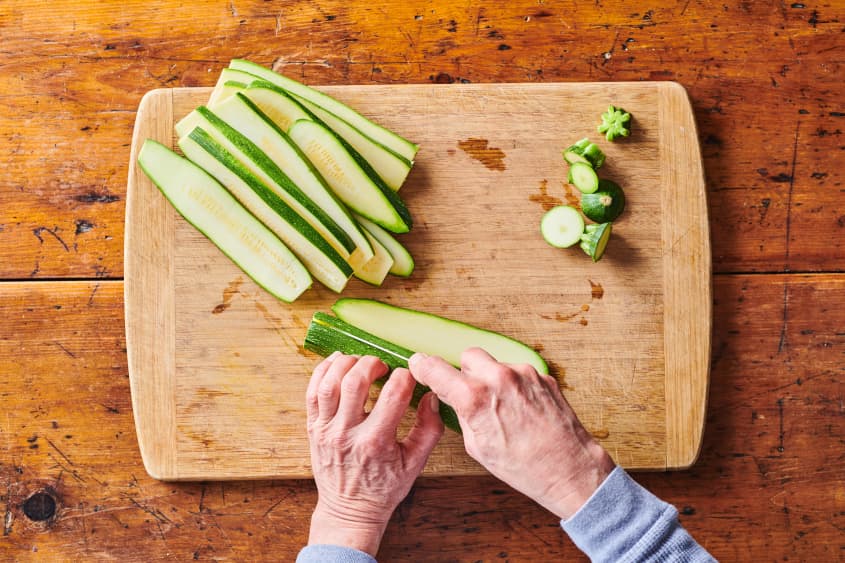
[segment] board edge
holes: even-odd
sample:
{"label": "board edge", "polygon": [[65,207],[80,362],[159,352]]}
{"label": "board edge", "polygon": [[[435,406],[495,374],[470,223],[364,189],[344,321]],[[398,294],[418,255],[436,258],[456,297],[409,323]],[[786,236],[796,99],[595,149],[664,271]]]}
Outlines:
{"label": "board edge", "polygon": [[139,104],[131,143],[125,215],[124,254],[124,303],[127,361],[133,414],[140,452],[145,469],[150,476],[159,480],[178,479],[175,403],[175,325],[173,249],[174,222],[173,213],[165,199],[137,165],[137,156],[144,141],[149,137],[171,147],[172,125],[172,89],[156,89],[145,93]]}
{"label": "board edge", "polygon": [[666,470],[687,469],[695,463],[700,453],[703,439],[709,385],[712,329],[712,264],[705,178],[696,124],[690,100],[684,86],[675,82],[663,82],[658,85],[662,189],[661,194],[663,213],[662,230],[663,246],[665,395],[666,411]]}

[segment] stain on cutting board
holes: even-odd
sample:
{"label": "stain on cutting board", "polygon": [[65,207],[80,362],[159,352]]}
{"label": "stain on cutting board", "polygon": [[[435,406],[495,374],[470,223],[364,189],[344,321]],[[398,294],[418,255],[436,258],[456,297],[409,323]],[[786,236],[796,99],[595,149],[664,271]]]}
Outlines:
{"label": "stain on cutting board", "polygon": [[465,152],[472,158],[483,164],[487,168],[491,170],[501,171],[505,171],[506,167],[504,162],[505,154],[500,148],[490,147],[488,139],[470,138],[462,141],[458,141],[458,147]]}
{"label": "stain on cutting board", "polygon": [[537,193],[531,194],[528,197],[529,200],[540,205],[544,211],[548,211],[557,206],[563,205],[563,200],[553,196],[548,193],[548,181],[544,179],[540,181]]}
{"label": "stain on cutting board", "polygon": [[230,282],[223,291],[222,302],[214,307],[212,310],[212,314],[220,314],[230,307],[232,300],[239,290],[244,281],[243,277],[239,276]]}

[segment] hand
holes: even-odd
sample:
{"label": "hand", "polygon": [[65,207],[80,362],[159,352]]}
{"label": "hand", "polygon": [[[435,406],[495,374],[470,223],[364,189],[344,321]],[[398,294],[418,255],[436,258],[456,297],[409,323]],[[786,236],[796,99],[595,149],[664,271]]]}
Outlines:
{"label": "hand", "polygon": [[494,475],[564,519],[570,518],[588,499],[615,467],[612,459],[584,428],[561,393],[557,382],[553,377],[538,374],[532,366],[501,364],[480,348],[470,348],[462,354],[460,372],[440,358],[416,353],[409,362],[412,375],[421,383],[427,385],[455,410],[459,419],[467,452]]}
{"label": "hand", "polygon": [[420,401],[415,425],[401,443],[396,438],[397,427],[410,402],[415,383],[407,369],[396,369],[385,384],[370,414],[364,410],[370,387],[375,380],[387,374],[388,368],[381,360],[370,356],[346,356],[336,352],[322,362],[315,368],[307,390],[307,423],[313,472],[319,495],[316,509],[312,517],[309,544],[329,544],[351,547],[375,555],[392,512],[409,491],[415,479],[421,472],[431,451],[444,432],[438,412],[438,401],[433,393],[426,394]]}

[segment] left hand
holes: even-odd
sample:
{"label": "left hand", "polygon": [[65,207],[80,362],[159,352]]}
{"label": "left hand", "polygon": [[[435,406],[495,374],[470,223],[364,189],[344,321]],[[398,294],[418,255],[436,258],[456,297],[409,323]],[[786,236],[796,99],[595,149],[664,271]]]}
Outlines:
{"label": "left hand", "polygon": [[375,380],[387,374],[389,368],[380,360],[372,356],[357,357],[334,353],[315,368],[307,390],[307,423],[313,472],[319,495],[317,506],[312,517],[309,544],[331,544],[355,548],[375,556],[390,517],[399,502],[406,496],[444,430],[438,411],[438,401],[433,393],[426,394],[419,403],[416,422],[405,439],[398,442],[396,435],[398,425],[409,404],[416,381],[406,369],[396,368],[385,384],[371,412],[364,410],[370,387]]}

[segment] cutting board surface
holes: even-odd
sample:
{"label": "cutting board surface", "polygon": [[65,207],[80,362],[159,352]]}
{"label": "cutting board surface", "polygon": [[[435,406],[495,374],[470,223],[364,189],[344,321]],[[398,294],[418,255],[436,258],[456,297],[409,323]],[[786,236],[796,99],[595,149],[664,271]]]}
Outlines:
{"label": "cutting board surface", "polygon": [[[596,436],[619,464],[632,469],[666,469],[690,466],[700,447],[708,383],[711,321],[710,254],[704,179],[695,124],[686,92],[677,83],[645,83],[338,86],[319,88],[422,146],[402,194],[414,218],[413,232],[399,237],[417,261],[411,278],[390,277],[380,289],[352,279],[343,296],[373,298],[450,317],[515,337],[541,351],[586,428]],[[174,146],[173,123],[208,98],[210,88],[152,90],[140,103],[132,145],[126,214],[125,283],[127,345],[133,405],[141,453],[149,474],[167,480],[310,477],[303,394],[318,357],[300,347],[313,311],[327,311],[338,296],[317,283],[292,305],[279,302],[261,289],[173,210],[134,162],[146,137]],[[579,194],[568,184],[561,149],[586,135],[598,142],[609,158],[599,173],[624,187],[628,202],[603,259],[595,264],[577,248],[553,249],[538,234],[543,211],[560,204],[578,205]],[[424,469],[427,475],[469,475],[485,471],[466,454],[460,437],[448,430]],[[634,134],[612,145],[594,131],[599,117],[611,102],[634,114]]]}

